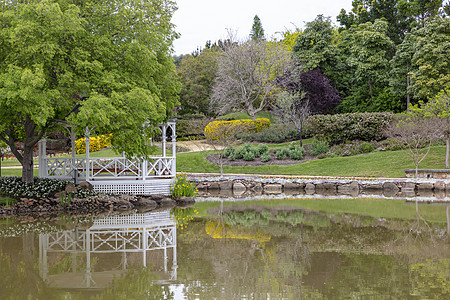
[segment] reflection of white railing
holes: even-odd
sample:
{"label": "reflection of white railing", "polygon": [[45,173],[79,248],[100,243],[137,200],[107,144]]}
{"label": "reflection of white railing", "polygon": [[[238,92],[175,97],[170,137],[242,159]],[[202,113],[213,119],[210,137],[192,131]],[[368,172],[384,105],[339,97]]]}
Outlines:
{"label": "reflection of white railing", "polygon": [[[175,176],[174,168],[175,160],[173,157],[151,157],[147,160],[137,159],[139,158],[110,157],[108,158],[78,158],[46,158],[42,159],[46,167],[44,177],[63,178],[85,178],[88,180],[98,178],[117,178],[144,179],[148,177],[165,177],[170,178]],[[88,168],[85,167],[88,160]],[[86,168],[88,173],[86,177]]]}

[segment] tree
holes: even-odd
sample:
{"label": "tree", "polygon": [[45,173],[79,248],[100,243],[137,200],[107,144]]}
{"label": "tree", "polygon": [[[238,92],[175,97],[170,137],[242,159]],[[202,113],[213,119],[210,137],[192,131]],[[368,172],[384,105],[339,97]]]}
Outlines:
{"label": "tree", "polygon": [[445,136],[446,143],[445,168],[449,169],[450,143],[450,89],[446,90],[443,90],[438,94],[427,102],[419,101],[419,104],[414,106],[411,108],[414,113],[419,114],[426,117],[435,117],[439,118],[441,122],[438,124],[437,129],[444,138]]}
{"label": "tree", "polygon": [[265,40],[264,31],[260,18],[256,15],[255,15],[251,31],[250,36],[251,39],[255,41],[261,41]]}
{"label": "tree", "polygon": [[406,153],[410,156],[414,163],[415,167],[415,177],[418,177],[418,167],[428,154],[431,148],[432,142],[438,137],[438,122],[436,118],[430,117],[428,118],[416,115],[407,115],[409,116],[400,117],[394,122],[391,125],[387,130],[388,135],[397,139],[401,142],[407,145]]}
{"label": "tree", "polygon": [[[343,100],[343,104],[346,110],[353,111],[382,111],[386,110],[384,102],[391,102],[390,96],[385,94],[387,87],[387,74],[389,70],[389,62],[393,54],[394,48],[394,44],[386,34],[388,28],[387,22],[380,20],[376,20],[373,24],[369,22],[349,29],[342,33],[342,41],[339,45],[342,57],[345,57],[346,63],[352,70],[352,81],[351,94]],[[388,99],[383,99],[387,96]]]}
{"label": "tree", "polygon": [[330,83],[329,79],[324,75],[322,73],[320,69],[316,69],[314,70],[300,73],[300,80],[301,86],[304,92],[305,92],[305,96],[308,100],[312,115],[313,114],[327,114],[331,113],[338,104],[340,100],[340,96],[334,87]]}
{"label": "tree", "polygon": [[[175,3],[169,0],[127,1],[127,5],[121,5],[115,1],[35,0],[28,1],[12,0],[0,4],[0,18],[2,22],[0,33],[0,139],[7,143],[22,165],[22,181],[33,182],[33,147],[48,132],[65,121],[77,126],[79,133],[87,126],[96,133],[113,133],[112,144],[119,151],[124,151],[129,155],[149,155],[144,135],[149,130],[142,125],[146,123],[155,124],[164,120],[177,101],[179,86],[175,74],[175,67],[170,54],[173,40],[177,36],[170,21],[175,8]],[[16,141],[22,141],[24,146],[22,152],[13,146]]]}
{"label": "tree", "polygon": [[217,58],[220,54],[218,47],[204,48],[198,56],[186,55],[177,71],[178,71],[179,80],[183,84],[180,93],[180,109],[179,114],[200,113],[209,116],[213,114],[209,107],[214,81],[216,77],[217,67]]}
{"label": "tree", "polygon": [[255,114],[265,108],[272,99],[274,93],[277,88],[276,79],[277,76],[284,73],[288,66],[289,60],[289,54],[285,47],[278,43],[259,42],[250,40],[240,44],[230,43],[228,48],[224,51],[218,59],[218,67],[217,76],[213,87],[213,91],[211,103],[212,108],[221,113],[225,113],[234,109],[246,111],[252,119],[255,119]]}
{"label": "tree", "polygon": [[449,70],[450,60],[450,52],[449,48],[450,40],[450,19],[439,17],[428,23],[424,28],[419,29],[413,33],[416,39],[413,48],[414,54],[412,60],[414,68],[411,72],[411,78],[412,82],[411,89],[416,99],[426,100],[433,97],[443,89],[449,87],[450,83],[450,74]]}
{"label": "tree", "polygon": [[336,46],[334,42],[336,36],[336,32],[333,27],[330,18],[326,18],[322,15],[318,15],[313,21],[307,23],[304,32],[298,36],[297,41],[293,49],[293,57],[300,66],[302,71],[308,71],[320,68],[324,74],[328,76],[332,71],[336,62]]}
{"label": "tree", "polygon": [[300,146],[302,146],[303,126],[304,123],[310,114],[311,114],[309,100],[302,91],[291,93],[284,91],[279,93],[277,97],[272,106],[273,110],[280,118],[283,122],[294,125],[300,135]]}

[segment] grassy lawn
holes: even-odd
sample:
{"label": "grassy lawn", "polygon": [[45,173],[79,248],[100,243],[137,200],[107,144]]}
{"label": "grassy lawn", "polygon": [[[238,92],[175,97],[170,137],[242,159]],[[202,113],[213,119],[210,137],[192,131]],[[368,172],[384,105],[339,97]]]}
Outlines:
{"label": "grassy lawn", "polygon": [[[280,207],[284,206],[338,214],[343,213],[347,213],[373,217],[376,218],[397,219],[410,220],[416,220],[416,215],[415,204],[411,204],[407,203],[403,200],[383,199],[373,198],[375,199],[296,199],[274,200],[263,200],[230,202],[224,202],[223,206],[248,206],[253,207],[257,206],[276,207]],[[427,222],[438,223],[446,223],[446,205],[441,205],[419,204],[419,213]],[[195,207],[199,212],[199,216],[211,216],[208,212],[209,209],[219,206],[219,202],[196,202]]]}
{"label": "grassy lawn", "polygon": [[[287,165],[275,165],[234,167],[228,166],[224,166],[224,173],[253,174],[278,175],[302,175],[325,176],[347,176],[370,177],[400,178],[405,176],[403,169],[415,168],[410,157],[403,151],[387,151],[383,152],[375,152],[363,155],[348,157],[327,158],[309,161],[303,163]],[[214,153],[213,151],[181,153],[177,154],[177,171],[200,173],[215,173],[219,172],[219,168],[205,159],[207,155]],[[426,159],[420,164],[419,168],[444,168],[445,146],[437,146],[432,148]]]}

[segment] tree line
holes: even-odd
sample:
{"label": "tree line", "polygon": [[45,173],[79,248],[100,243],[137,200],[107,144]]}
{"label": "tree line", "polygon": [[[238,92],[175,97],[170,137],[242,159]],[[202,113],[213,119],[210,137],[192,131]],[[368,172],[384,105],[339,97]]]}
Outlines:
{"label": "tree line", "polygon": [[246,111],[252,118],[257,111],[270,107],[276,110],[280,105],[286,107],[280,99],[293,98],[292,102],[313,114],[377,111],[401,112],[407,110],[410,105],[430,99],[449,86],[450,44],[450,14],[449,1],[435,0],[354,0],[351,12],[342,10],[337,18],[340,26],[335,26],[329,18],[319,14],[313,21],[307,22],[303,30],[284,31],[281,39],[266,40],[260,19],[256,16],[248,39],[241,41],[235,40],[232,35],[225,41],[207,42],[204,48],[175,59],[178,66],[178,75],[182,85],[178,115],[201,113],[202,115],[213,116],[235,110]]}

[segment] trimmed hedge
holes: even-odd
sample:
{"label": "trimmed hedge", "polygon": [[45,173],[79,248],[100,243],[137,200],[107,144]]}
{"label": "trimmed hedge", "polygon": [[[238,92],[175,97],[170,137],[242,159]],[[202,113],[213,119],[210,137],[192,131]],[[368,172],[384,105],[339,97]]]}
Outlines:
{"label": "trimmed hedge", "polygon": [[[89,151],[92,152],[100,151],[102,149],[111,146],[111,140],[112,134],[107,134],[109,135],[102,135],[98,136],[90,137],[89,142]],[[75,141],[75,143],[76,153],[81,154],[82,154],[86,152],[86,138],[80,138]]]}
{"label": "trimmed hedge", "polygon": [[393,119],[394,114],[390,113],[370,113],[351,113],[331,115],[315,115],[308,118],[307,122],[307,126],[317,139],[327,141],[331,144],[337,144],[354,140],[361,140],[365,141],[380,140],[384,138],[384,131],[389,125]]}
{"label": "trimmed hedge", "polygon": [[270,120],[266,118],[259,118],[254,120],[249,119],[245,119],[229,121],[214,121],[209,123],[205,128],[204,133],[207,139],[212,140],[216,140],[220,138],[220,135],[227,133],[232,134],[236,132],[242,133],[245,132],[260,132],[262,129],[270,127]]}

